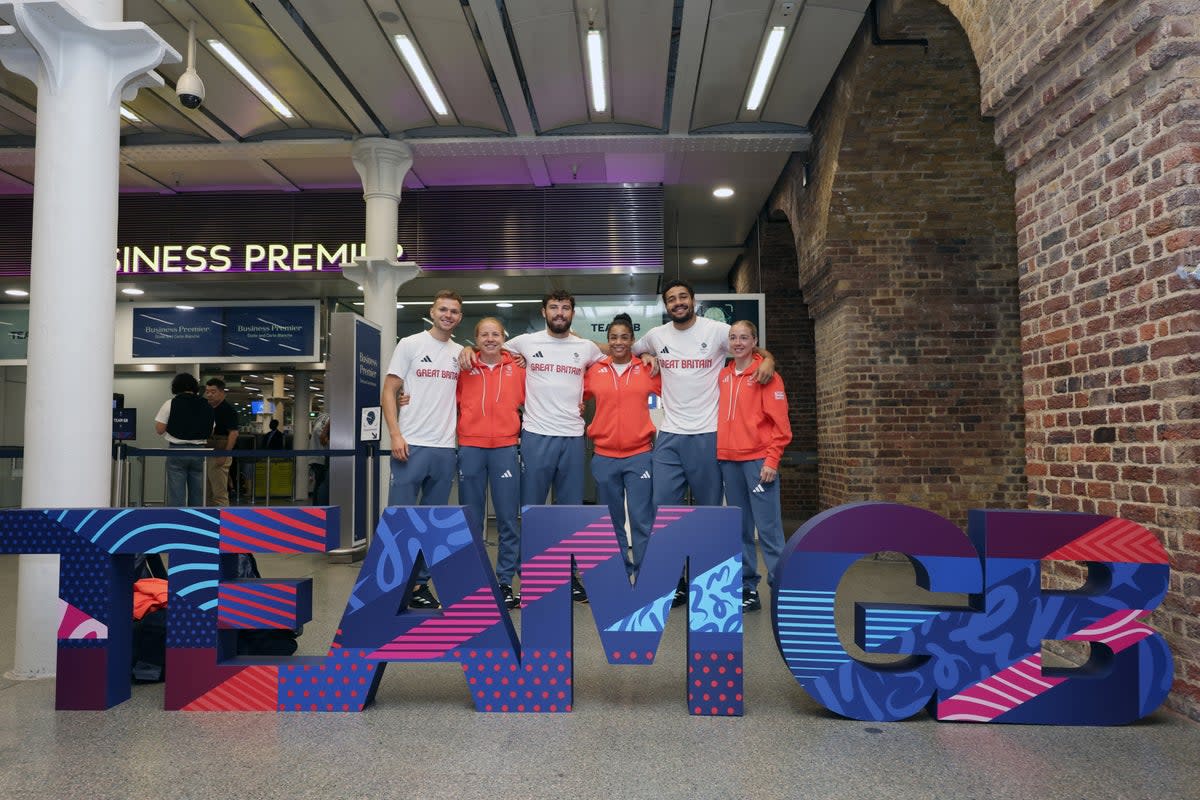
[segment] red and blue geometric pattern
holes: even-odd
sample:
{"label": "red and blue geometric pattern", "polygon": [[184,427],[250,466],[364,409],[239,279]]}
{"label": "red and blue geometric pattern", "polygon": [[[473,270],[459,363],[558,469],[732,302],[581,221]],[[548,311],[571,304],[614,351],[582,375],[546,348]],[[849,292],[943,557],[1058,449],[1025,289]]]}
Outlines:
{"label": "red and blue geometric pattern", "polygon": [[[1169,571],[1166,552],[1151,532],[1133,522],[1094,515],[1020,511],[975,511],[969,517],[969,536],[931,512],[886,503],[862,503],[833,509],[810,520],[788,544],[781,560],[774,610],[779,648],[797,681],[824,706],[851,718],[880,721],[904,719],[927,707],[939,720],[1044,724],[1107,725],[1129,723],[1150,714],[1167,696],[1173,673],[1170,652],[1163,638],[1142,622],[1161,601],[1167,591]],[[882,550],[904,551],[917,569],[918,585],[932,591],[966,593],[971,599],[966,607],[951,609],[863,602],[856,604],[855,642],[867,651],[908,654],[910,658],[901,665],[874,666],[850,658],[837,638],[830,638],[833,594],[843,574],[856,560]],[[1081,590],[1062,592],[1041,589],[1041,562],[1061,559],[1087,562],[1090,577]],[[1091,641],[1089,662],[1070,669],[1048,669],[1041,662],[1043,641]]]}
{"label": "red and blue geometric pattern", "polygon": [[[237,552],[323,552],[337,545],[338,509],[332,508],[254,509],[124,509],[22,510],[0,512],[0,553],[60,553],[60,597],[63,603],[59,629],[56,707],[62,709],[106,709],[129,698],[132,607],[133,564],[136,553],[157,553],[169,555],[166,707],[212,710],[275,709],[276,666],[244,666],[234,658],[234,632],[218,626],[222,589],[232,598],[240,582],[233,580]],[[256,608],[258,620],[246,615],[247,601],[238,606],[231,598],[226,620],[241,619],[238,628],[276,628],[279,621],[311,614],[311,590],[306,611],[304,598],[293,595],[289,612],[270,621],[264,608]],[[270,583],[297,589],[302,583],[276,580]],[[274,604],[259,597],[261,607]]]}

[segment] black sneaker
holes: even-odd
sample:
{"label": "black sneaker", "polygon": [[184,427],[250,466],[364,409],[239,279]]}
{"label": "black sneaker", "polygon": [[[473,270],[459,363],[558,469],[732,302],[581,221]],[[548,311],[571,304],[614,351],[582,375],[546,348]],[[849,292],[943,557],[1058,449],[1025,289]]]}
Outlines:
{"label": "black sneaker", "polygon": [[427,583],[422,583],[414,586],[410,600],[409,607],[415,609],[439,609],[441,605],[432,592]]}
{"label": "black sneaker", "polygon": [[510,609],[520,608],[520,595],[515,593],[510,584],[498,584],[505,606]]}
{"label": "black sneaker", "polygon": [[761,610],[762,606],[757,590],[743,590],[743,596],[742,609],[743,613],[757,611]]}
{"label": "black sneaker", "polygon": [[586,591],[576,574],[572,574],[571,592],[574,602],[587,603],[588,599]]}
{"label": "black sneaker", "polygon": [[688,587],[687,582],[681,579],[677,585],[671,605],[672,609],[686,604],[688,600]]}

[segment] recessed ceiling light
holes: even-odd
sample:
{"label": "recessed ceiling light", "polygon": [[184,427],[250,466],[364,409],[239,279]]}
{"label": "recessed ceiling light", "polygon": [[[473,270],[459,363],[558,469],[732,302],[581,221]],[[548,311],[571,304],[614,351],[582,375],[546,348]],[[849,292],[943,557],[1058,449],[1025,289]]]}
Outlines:
{"label": "recessed ceiling light", "polygon": [[237,54],[222,41],[210,38],[207,42],[210,49],[252,89],[258,96],[281,116],[290,119],[294,117],[294,113],[270,87],[252,70],[245,64]]}
{"label": "recessed ceiling light", "polygon": [[10,296],[17,297],[28,297],[30,292],[20,289],[5,289],[5,294]]}
{"label": "recessed ceiling light", "polygon": [[136,296],[142,295],[145,293],[144,290],[132,287],[128,287],[121,289],[122,293],[127,295]]}
{"label": "recessed ceiling light", "polygon": [[500,302],[495,305],[499,308],[512,308],[514,303],[509,302]]}
{"label": "recessed ceiling light", "polygon": [[605,113],[607,106],[607,98],[603,40],[600,31],[589,29],[586,38],[586,46],[592,103],[593,109],[598,113]]}
{"label": "recessed ceiling light", "polygon": [[702,256],[692,258],[692,265],[702,266],[708,264],[709,262],[707,258]]}
{"label": "recessed ceiling light", "polygon": [[713,190],[713,196],[719,198],[728,198],[734,195],[734,190],[729,187],[721,186],[723,187],[718,187]]}
{"label": "recessed ceiling light", "polygon": [[405,307],[403,303],[396,303],[396,309],[402,309]]}
{"label": "recessed ceiling light", "polygon": [[355,288],[359,291],[363,291],[363,286],[361,285],[359,285]]}
{"label": "recessed ceiling light", "polygon": [[406,34],[397,34],[392,38],[401,56],[417,83],[418,87],[426,100],[438,116],[448,116],[449,109],[416,47]]}
{"label": "recessed ceiling light", "polygon": [[194,310],[194,306],[188,305],[176,305],[175,308],[179,310]]}
{"label": "recessed ceiling light", "polygon": [[746,109],[750,111],[757,111],[764,97],[767,86],[779,59],[786,30],[784,26],[774,26],[767,34],[746,103]]}
{"label": "recessed ceiling light", "polygon": [[486,282],[479,284],[479,289],[487,291],[494,291],[500,288],[499,284],[492,282]]}

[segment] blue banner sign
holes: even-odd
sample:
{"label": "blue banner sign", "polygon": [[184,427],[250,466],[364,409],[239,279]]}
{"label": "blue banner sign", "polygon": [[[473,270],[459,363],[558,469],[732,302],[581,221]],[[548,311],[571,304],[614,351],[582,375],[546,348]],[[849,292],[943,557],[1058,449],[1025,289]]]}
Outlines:
{"label": "blue banner sign", "polygon": [[315,353],[317,316],[314,304],[298,305],[251,305],[199,306],[188,309],[146,306],[133,309],[132,334],[132,357],[137,358],[164,359],[171,358],[230,358],[240,360],[267,357],[285,357],[297,359],[311,356]]}

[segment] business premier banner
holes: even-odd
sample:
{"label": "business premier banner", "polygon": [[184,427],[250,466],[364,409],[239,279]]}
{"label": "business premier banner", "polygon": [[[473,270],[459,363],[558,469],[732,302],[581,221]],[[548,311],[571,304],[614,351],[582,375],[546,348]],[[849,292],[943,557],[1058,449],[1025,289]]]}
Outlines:
{"label": "business premier banner", "polygon": [[312,303],[268,304],[264,303],[225,303],[220,305],[174,306],[135,304],[129,317],[130,332],[129,353],[133,360],[145,359],[160,362],[178,360],[231,361],[264,360],[310,361],[318,359],[318,304]]}

